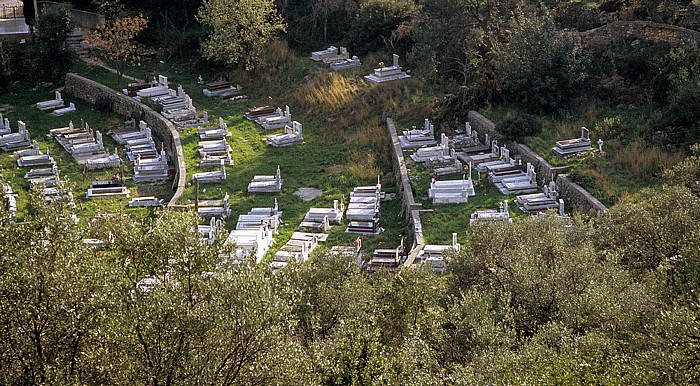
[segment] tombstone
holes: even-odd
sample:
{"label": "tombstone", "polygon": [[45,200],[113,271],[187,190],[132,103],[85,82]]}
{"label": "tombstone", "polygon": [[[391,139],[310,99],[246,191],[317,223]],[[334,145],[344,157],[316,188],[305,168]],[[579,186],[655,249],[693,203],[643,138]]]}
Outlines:
{"label": "tombstone", "polygon": [[165,87],[168,87],[168,79],[167,77],[162,75],[158,75],[158,84],[159,84]]}
{"label": "tombstone", "polygon": [[471,126],[469,121],[465,122],[465,128],[467,137],[472,137],[472,128]]}
{"label": "tombstone", "polygon": [[177,92],[177,96],[182,97],[185,93],[182,85],[178,85]]}
{"label": "tombstone", "polygon": [[393,64],[392,62],[393,67],[399,67],[398,61],[399,59],[399,55],[395,54],[393,54]]}
{"label": "tombstone", "polygon": [[209,121],[208,117],[208,113],[207,111],[203,111],[203,119],[204,123],[208,123]]}
{"label": "tombstone", "polygon": [[601,139],[600,138],[597,142],[598,147],[598,151],[602,153],[602,147],[604,143],[605,142]]}

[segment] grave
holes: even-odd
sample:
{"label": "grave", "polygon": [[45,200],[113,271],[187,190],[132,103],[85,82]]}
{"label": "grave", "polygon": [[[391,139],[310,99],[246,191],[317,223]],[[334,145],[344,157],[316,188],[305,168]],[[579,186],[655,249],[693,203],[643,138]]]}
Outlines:
{"label": "grave", "polygon": [[60,116],[76,111],[76,107],[75,107],[74,103],[70,102],[68,107],[61,108],[54,110],[51,114],[52,116],[56,116],[56,117]]}
{"label": "grave", "polygon": [[40,176],[28,179],[31,188],[48,188],[55,187],[60,181],[60,176],[57,174],[50,174],[52,175]]}
{"label": "grave", "polygon": [[24,175],[24,179],[31,179],[35,178],[42,177],[58,176],[60,173],[55,163],[49,168],[31,169]]}
{"label": "grave", "polygon": [[305,143],[303,138],[302,131],[302,124],[297,121],[293,121],[291,126],[285,126],[285,132],[280,134],[270,135],[265,138],[265,142],[269,143],[272,147],[288,147],[293,146],[300,145]]}
{"label": "grave", "polygon": [[[126,145],[128,141],[148,139],[151,139],[151,130],[144,121],[139,121],[138,127],[129,128],[125,129],[111,130],[109,133],[116,142],[121,145]],[[136,122],[133,120],[132,124]]]}
{"label": "grave", "polygon": [[197,212],[199,216],[206,220],[212,217],[216,217],[218,219],[223,219],[229,216],[230,214],[229,194],[227,193],[222,200],[206,201],[200,201],[197,206]]}
{"label": "grave", "polygon": [[448,164],[446,166],[435,168],[433,175],[437,180],[441,180],[450,177],[462,175],[465,172],[463,164],[457,159],[451,156],[445,156],[441,161]]}
{"label": "grave", "polygon": [[238,94],[240,91],[240,87],[235,87],[228,81],[221,80],[205,84],[206,88],[203,90],[203,94],[209,97],[219,96],[223,98],[229,97]]}
{"label": "grave", "polygon": [[167,156],[163,147],[159,156],[155,158],[142,158],[139,154],[136,158],[136,162],[134,162],[134,174],[133,178],[134,182],[157,181],[164,180],[169,178],[168,171],[168,163]]}
{"label": "grave", "polygon": [[156,197],[152,196],[144,196],[142,197],[136,197],[131,200],[128,205],[130,207],[161,207],[165,204],[164,199],[160,199]]}
{"label": "grave", "polygon": [[442,132],[440,144],[437,146],[428,146],[422,147],[417,149],[415,153],[410,156],[413,161],[417,163],[422,163],[426,162],[435,157],[448,156],[450,155],[450,151],[449,140],[447,136]]}
{"label": "grave", "polygon": [[125,89],[122,89],[122,93],[123,93],[128,96],[133,97],[137,96],[137,92],[144,89],[148,88],[152,86],[152,83],[148,82],[131,82],[133,83],[128,83]]}
{"label": "grave", "polygon": [[3,117],[2,113],[0,113],[0,135],[3,135],[11,133],[12,129],[11,130],[9,119]]}
{"label": "grave", "polygon": [[42,153],[39,148],[38,142],[35,140],[33,140],[30,148],[28,149],[20,150],[16,151],[13,153],[13,157],[18,158],[20,158],[26,156],[34,155],[38,155],[42,154]]}
{"label": "grave", "polygon": [[434,137],[434,129],[433,124],[430,123],[429,119],[425,119],[423,129],[415,129],[415,125],[412,130],[403,131],[399,139],[402,149],[417,148],[425,146],[433,146],[437,144]]}
{"label": "grave", "polygon": [[433,271],[440,273],[444,272],[446,265],[446,256],[449,251],[454,251],[459,252],[461,247],[459,243],[457,243],[457,233],[452,233],[452,244],[448,245],[425,245],[422,250],[419,251],[416,257],[416,262],[424,265]]}
{"label": "grave", "polygon": [[541,193],[526,194],[517,196],[515,202],[524,212],[539,212],[551,209],[559,208],[559,196],[555,184],[552,180],[548,185],[544,185]]}
{"label": "grave", "polygon": [[340,71],[346,69],[357,67],[361,66],[361,60],[357,56],[353,56],[349,58],[331,63],[330,64],[330,68],[335,71]]}
{"label": "grave", "polygon": [[112,180],[99,180],[93,181],[88,189],[86,196],[88,198],[101,198],[128,197],[130,193],[128,188],[121,183],[117,178]]}
{"label": "grave", "polygon": [[198,151],[201,156],[210,155],[229,155],[231,151],[231,147],[227,143],[226,139],[219,139],[221,140],[200,141],[198,144]]}
{"label": "grave", "polygon": [[[228,130],[227,125],[221,116],[218,121],[218,126],[212,127],[198,128],[198,134],[200,139],[205,140],[222,139],[226,137],[231,136],[231,134]],[[205,114],[206,117],[206,111]]]}
{"label": "grave", "polygon": [[494,223],[499,222],[503,222],[512,223],[512,218],[510,218],[508,210],[508,201],[504,200],[499,206],[498,210],[491,209],[483,210],[478,210],[474,212],[470,215],[470,225],[475,224]]}
{"label": "grave", "polygon": [[373,186],[368,186],[356,187],[350,195],[350,199],[346,213],[346,217],[349,222],[346,232],[360,234],[379,234],[384,230],[379,226],[380,208],[380,201],[383,195],[381,191],[381,184],[378,177],[377,185]]}
{"label": "grave", "polygon": [[282,188],[283,183],[283,179],[281,178],[281,174],[279,164],[277,167],[276,174],[271,176],[266,175],[254,176],[253,180],[248,184],[247,192],[251,193],[273,193],[280,192]]}
{"label": "grave", "polygon": [[202,240],[208,245],[212,245],[217,239],[217,234],[221,231],[222,227],[222,220],[212,217],[208,225],[198,225],[197,228],[198,233],[202,236]]}
{"label": "grave", "polygon": [[478,138],[478,132],[472,129],[470,122],[465,122],[465,128],[463,132],[459,132],[454,136],[450,138],[450,146],[454,149],[460,149],[473,147],[481,145],[481,144]]}
{"label": "grave", "polygon": [[29,155],[21,157],[17,161],[17,165],[20,167],[27,167],[47,165],[54,165],[56,160],[48,154],[40,154],[38,155]]}
{"label": "grave", "polygon": [[328,216],[324,216],[320,219],[316,218],[309,220],[305,219],[299,224],[298,229],[303,231],[314,232],[329,232],[331,228],[330,222],[329,221]]}
{"label": "grave", "polygon": [[506,195],[513,194],[522,194],[534,192],[537,190],[537,180],[533,165],[531,163],[527,163],[527,172],[519,175],[502,178],[498,181],[494,183],[501,193]]}
{"label": "grave", "polygon": [[268,105],[266,106],[255,107],[248,110],[249,111],[245,114],[245,118],[252,120],[256,120],[263,117],[268,116],[274,115],[276,110],[272,103],[272,98],[268,96]]}
{"label": "grave", "polygon": [[18,121],[18,132],[14,133],[5,134],[0,136],[0,148],[6,151],[13,151],[31,146],[31,142],[30,134],[26,128],[26,124],[22,121]]}
{"label": "grave", "polygon": [[468,173],[469,177],[463,176],[463,178],[458,180],[448,180],[436,181],[434,178],[428,191],[428,197],[432,200],[434,205],[443,204],[459,204],[468,202],[468,197],[475,195],[473,184],[471,177],[471,164]]}
{"label": "grave", "polygon": [[466,157],[467,162],[478,168],[479,164],[488,162],[499,161],[500,159],[500,152],[501,148],[499,148],[497,141],[491,141],[491,147],[490,152],[486,153],[473,154]]}
{"label": "grave", "polygon": [[141,101],[141,98],[155,98],[163,96],[168,96],[169,94],[168,78],[160,74],[157,81],[153,86],[141,89],[137,91],[135,99]]}
{"label": "grave", "polygon": [[505,145],[500,147],[498,151],[499,155],[498,159],[493,160],[489,161],[484,161],[480,162],[476,165],[476,169],[480,172],[488,174],[488,173],[501,170],[512,170],[519,171],[519,167],[515,163],[515,161],[510,158],[510,153]]}
{"label": "grave", "polygon": [[383,66],[383,63],[380,63],[380,68],[374,69],[373,73],[365,76],[365,79],[373,83],[380,83],[402,79],[411,77],[407,73],[402,71],[402,68],[398,64],[399,55],[393,54],[393,61],[392,66],[386,67]]}
{"label": "grave", "polygon": [[231,159],[230,154],[220,155],[210,155],[205,153],[202,160],[198,163],[198,167],[208,169],[219,168],[222,161],[223,161],[225,165],[233,165],[234,161]]}
{"label": "grave", "polygon": [[246,261],[254,258],[257,264],[262,260],[267,252],[274,242],[273,233],[271,229],[264,225],[253,228],[237,229],[230,232],[225,244],[235,244],[236,249],[233,257]]}
{"label": "grave", "polygon": [[42,194],[46,202],[60,201],[64,201],[69,202],[69,206],[75,207],[73,194],[62,186],[62,183],[58,182],[57,186],[51,187],[46,187],[42,189]]}
{"label": "grave", "polygon": [[576,153],[592,150],[591,143],[589,135],[590,134],[588,129],[582,126],[581,131],[581,137],[574,139],[558,141],[556,143],[556,147],[552,148],[555,152],[561,155],[575,154]]}
{"label": "grave", "polygon": [[338,48],[334,46],[331,46],[327,48],[327,49],[319,51],[312,52],[311,56],[311,60],[316,61],[322,61],[327,58],[337,55],[338,51]]}
{"label": "grave", "polygon": [[275,115],[269,116],[263,116],[257,120],[262,126],[265,131],[273,130],[283,128],[288,125],[292,122],[292,118],[289,106],[285,106],[285,110],[283,111],[279,108],[276,110]]}
{"label": "grave", "polygon": [[311,252],[317,247],[319,242],[324,242],[329,235],[325,234],[294,232],[290,240],[276,252],[270,265],[274,272],[288,265],[289,261],[296,260],[300,262],[306,262],[308,259]]}
{"label": "grave", "polygon": [[121,159],[117,153],[117,148],[114,149],[114,154],[108,155],[104,157],[95,158],[87,160],[85,164],[88,171],[89,170],[97,170],[113,168],[118,168],[121,164]]}
{"label": "grave", "polygon": [[219,162],[219,170],[215,171],[204,172],[194,173],[192,178],[193,182],[195,179],[201,183],[213,183],[218,182],[225,181],[227,176],[225,168],[226,164],[222,158]]}
{"label": "grave", "polygon": [[40,110],[44,111],[48,110],[52,110],[64,107],[64,101],[59,91],[55,91],[55,96],[53,100],[44,101],[36,103],[36,107]]}
{"label": "grave", "polygon": [[346,60],[349,58],[349,54],[347,48],[345,47],[340,47],[337,51],[333,53],[329,53],[322,58],[323,63],[326,64],[332,64],[341,61]]}
{"label": "grave", "polygon": [[366,265],[366,270],[370,273],[376,272],[380,270],[386,270],[392,272],[394,272],[398,270],[404,250],[404,241],[402,237],[400,245],[396,248],[384,249],[375,249],[372,256]]}
{"label": "grave", "polygon": [[321,222],[325,217],[329,223],[335,224],[339,224],[342,220],[345,209],[345,207],[342,197],[341,200],[333,200],[333,208],[319,208],[313,207],[308,210],[304,218],[304,221],[315,222]]}

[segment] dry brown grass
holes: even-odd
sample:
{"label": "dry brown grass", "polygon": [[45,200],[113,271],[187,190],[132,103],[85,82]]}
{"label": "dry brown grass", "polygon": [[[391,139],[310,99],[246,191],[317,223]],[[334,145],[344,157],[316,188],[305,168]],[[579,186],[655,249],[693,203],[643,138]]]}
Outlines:
{"label": "dry brown grass", "polygon": [[683,155],[676,152],[665,152],[658,148],[654,147],[647,147],[638,141],[634,141],[628,146],[614,153],[614,160],[618,163],[622,165],[636,177],[644,181],[648,181],[655,177],[659,177],[660,173],[678,163],[683,159]]}
{"label": "dry brown grass", "polygon": [[330,72],[317,76],[314,80],[299,87],[292,97],[295,102],[300,108],[312,111],[318,110],[330,116],[335,116],[341,109],[345,110],[348,105],[358,93],[358,87],[352,84],[344,77],[334,72]]}
{"label": "dry brown grass", "polygon": [[349,138],[349,142],[362,146],[370,146],[381,145],[388,142],[388,138],[385,126],[378,117],[377,117],[366,124],[361,126],[352,133]]}
{"label": "dry brown grass", "polygon": [[372,152],[364,153],[352,152],[344,169],[345,173],[346,172],[351,176],[359,180],[370,180],[381,174],[381,170],[377,165],[376,155]]}

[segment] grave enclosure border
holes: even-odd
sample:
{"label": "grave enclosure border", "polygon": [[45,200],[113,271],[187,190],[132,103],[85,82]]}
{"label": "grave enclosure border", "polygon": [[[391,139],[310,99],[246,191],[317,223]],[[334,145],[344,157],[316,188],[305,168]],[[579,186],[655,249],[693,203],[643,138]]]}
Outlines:
{"label": "grave enclosure border", "polygon": [[108,107],[111,112],[129,118],[137,117],[147,123],[156,138],[163,142],[166,152],[171,158],[175,166],[175,178],[173,184],[174,194],[168,204],[168,208],[179,208],[177,202],[184,192],[186,184],[186,171],[184,155],[179,135],[174,125],[152,109],[127,96],[99,83],[70,72],[66,77],[64,91],[69,94],[93,105],[98,101]]}

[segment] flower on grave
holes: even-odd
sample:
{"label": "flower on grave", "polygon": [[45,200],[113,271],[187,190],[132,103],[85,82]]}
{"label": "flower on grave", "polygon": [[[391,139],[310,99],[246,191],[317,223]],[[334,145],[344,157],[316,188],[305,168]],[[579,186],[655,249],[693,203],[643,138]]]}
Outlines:
{"label": "flower on grave", "polygon": [[378,64],[380,68],[384,68],[385,66],[384,62],[382,61],[381,60]]}

